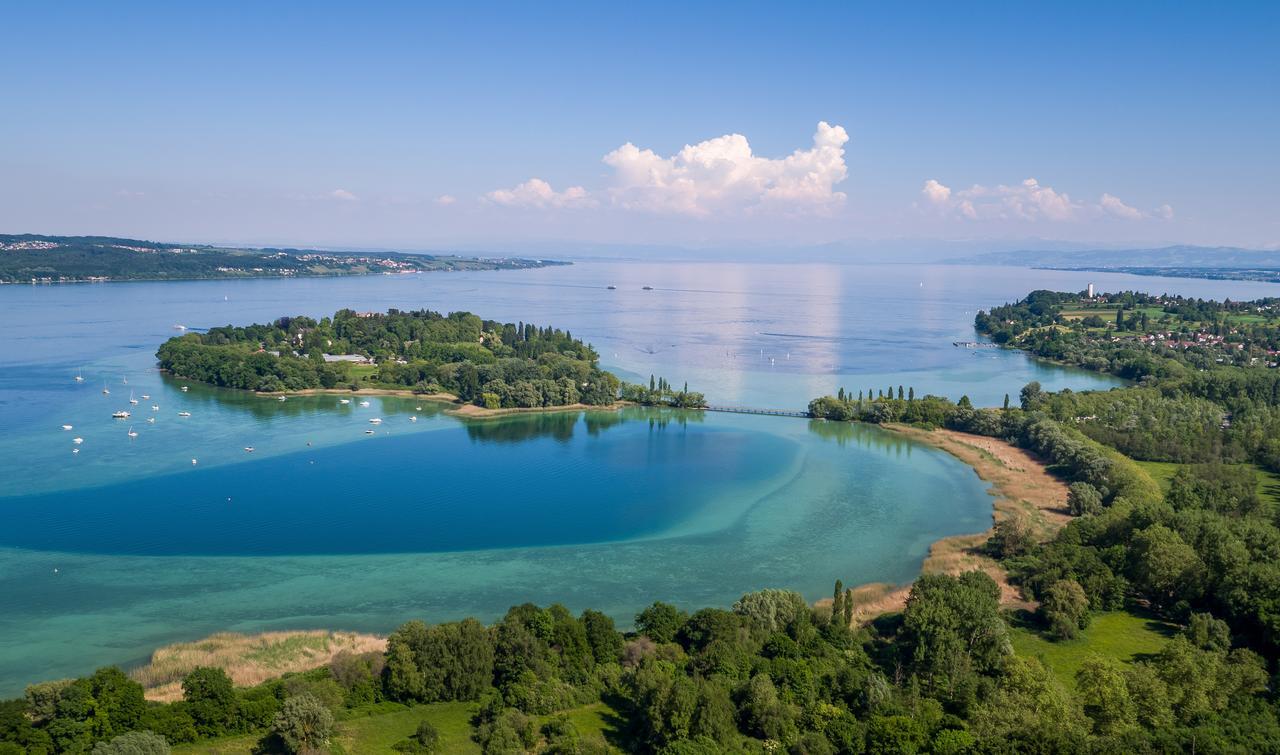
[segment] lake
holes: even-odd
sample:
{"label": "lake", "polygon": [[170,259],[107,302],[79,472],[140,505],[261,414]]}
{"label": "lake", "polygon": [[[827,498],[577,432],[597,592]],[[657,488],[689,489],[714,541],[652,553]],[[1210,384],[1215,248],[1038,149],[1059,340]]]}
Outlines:
{"label": "lake", "polygon": [[[934,539],[988,528],[992,505],[984,483],[951,457],[874,428],[777,417],[643,410],[532,415],[465,423],[442,413],[440,405],[395,397],[368,397],[368,407],[327,395],[274,400],[178,382],[155,372],[154,351],[181,324],[194,328],[354,309],[421,308],[473,311],[487,318],[557,325],[596,345],[604,366],[633,381],[656,374],[703,392],[716,405],[801,409],[816,394],[904,387],[994,406],[1032,379],[1051,389],[1107,388],[1116,382],[1000,350],[956,348],[951,342],[973,340],[973,313],[1039,289],[1124,288],[1234,298],[1268,295],[1274,285],[1082,273],[946,266],[652,263],[584,260],[573,266],[524,271],[349,278],[0,287],[0,411],[5,418],[0,459],[0,694],[15,694],[29,681],[88,673],[98,664],[139,662],[157,645],[223,631],[324,627],[386,632],[405,619],[496,618],[511,604],[531,601],[605,610],[626,626],[638,608],[658,598],[689,607],[730,604],[742,592],[769,586],[796,589],[812,600],[829,593],[831,582],[910,581]],[[129,420],[110,419],[118,408],[134,412]]]}

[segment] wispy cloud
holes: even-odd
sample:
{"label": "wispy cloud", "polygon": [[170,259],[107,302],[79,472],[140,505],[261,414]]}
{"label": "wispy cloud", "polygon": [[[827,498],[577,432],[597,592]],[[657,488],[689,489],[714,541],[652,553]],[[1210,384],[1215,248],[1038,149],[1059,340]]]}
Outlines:
{"label": "wispy cloud", "polygon": [[434,200],[435,204],[442,206],[448,206],[454,204],[458,200],[454,196],[447,194],[442,194]]}
{"label": "wispy cloud", "polygon": [[330,198],[342,201],[352,202],[359,201],[359,197],[351,192],[344,189],[339,188],[331,191],[328,196]]}
{"label": "wispy cloud", "polygon": [[991,187],[976,184],[966,189],[954,190],[934,179],[926,180],[921,190],[924,207],[942,214],[971,220],[998,220],[1067,222],[1107,217],[1125,220],[1139,220],[1151,218],[1170,219],[1174,213],[1168,204],[1147,213],[1111,194],[1103,193],[1097,202],[1077,201],[1065,192],[1043,185],[1034,178],[1029,178],[1016,185],[998,185]]}
{"label": "wispy cloud", "polygon": [[561,192],[555,191],[549,183],[539,178],[532,178],[510,189],[497,189],[486,194],[485,198],[497,204],[513,207],[548,208],[573,208],[594,206],[598,203],[587,194],[586,190],[580,186],[571,186]]}

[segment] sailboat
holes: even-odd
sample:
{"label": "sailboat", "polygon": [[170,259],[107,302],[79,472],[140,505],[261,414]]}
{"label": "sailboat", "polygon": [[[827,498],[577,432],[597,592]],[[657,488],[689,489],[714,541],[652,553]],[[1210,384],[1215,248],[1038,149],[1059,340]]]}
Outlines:
{"label": "sailboat", "polygon": [[82,374],[82,369],[79,369],[74,379],[77,383],[84,382],[84,378]]}
{"label": "sailboat", "polygon": [[138,434],[134,431],[133,427],[131,426],[128,431],[127,435],[131,438],[136,438]]}
{"label": "sailboat", "polygon": [[104,386],[102,390],[103,395],[108,395],[110,392],[105,383],[104,381]]}
{"label": "sailboat", "polygon": [[156,404],[152,404],[151,408],[153,412],[154,411],[158,411],[160,407]]}
{"label": "sailboat", "polygon": [[149,417],[148,419],[147,417],[147,422],[153,424],[155,423],[155,417]]}
{"label": "sailboat", "polygon": [[137,399],[133,397],[133,393],[131,390],[131,395],[129,401],[130,405],[136,405],[139,403]]}

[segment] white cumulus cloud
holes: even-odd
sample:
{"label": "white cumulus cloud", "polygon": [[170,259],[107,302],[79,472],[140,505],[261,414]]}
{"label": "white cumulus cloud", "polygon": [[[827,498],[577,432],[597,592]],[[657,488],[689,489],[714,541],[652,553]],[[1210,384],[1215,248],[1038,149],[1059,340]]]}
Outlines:
{"label": "white cumulus cloud", "polygon": [[1143,213],[1138,209],[1128,205],[1118,198],[1108,193],[1104,193],[1100,200],[1100,207],[1106,212],[1117,217],[1127,219],[1139,219],[1143,217]]}
{"label": "white cumulus cloud", "polygon": [[488,200],[501,205],[517,207],[548,208],[566,208],[594,206],[596,203],[581,186],[571,186],[561,192],[555,191],[549,183],[539,178],[532,178],[510,189],[500,189],[492,191],[485,195]]}
{"label": "white cumulus cloud", "polygon": [[1103,217],[1133,220],[1152,218],[1170,219],[1173,215],[1173,209],[1166,204],[1151,212],[1145,212],[1108,193],[1103,193],[1097,203],[1074,200],[1066,193],[1041,184],[1035,178],[1029,178],[1016,185],[985,186],[976,184],[967,189],[953,190],[934,179],[927,180],[920,191],[925,205],[946,215],[954,215],[973,220],[1072,221]]}
{"label": "white cumulus cloud", "polygon": [[649,149],[641,149],[629,142],[604,156],[603,162],[614,170],[609,196],[613,204],[626,209],[703,216],[714,212],[780,208],[792,210],[821,210],[840,204],[847,196],[833,187],[847,177],[843,146],[850,138],[843,127],[820,121],[810,149],[798,149],[788,156],[774,159],[755,155],[745,135],[729,134],[684,147],[676,154],[665,157]]}

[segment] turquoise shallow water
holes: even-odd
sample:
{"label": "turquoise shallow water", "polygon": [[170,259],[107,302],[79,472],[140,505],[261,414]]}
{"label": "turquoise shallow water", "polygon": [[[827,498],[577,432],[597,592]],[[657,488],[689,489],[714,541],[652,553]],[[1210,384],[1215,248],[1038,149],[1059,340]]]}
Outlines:
{"label": "turquoise shallow water", "polygon": [[[854,390],[902,384],[992,405],[1033,378],[1052,388],[1106,387],[1106,379],[1036,363],[1016,353],[954,349],[950,341],[972,339],[972,311],[1015,298],[1030,288],[1083,288],[1084,274],[907,266],[701,265],[585,262],[574,267],[522,272],[341,279],[0,288],[0,417],[0,694],[15,693],[30,680],[85,673],[100,663],[136,663],[157,645],[223,630],[323,627],[384,631],[409,618],[493,617],[524,600],[602,608],[626,623],[638,608],[659,597],[688,606],[728,604],[744,591],[778,585],[820,598],[837,576],[847,583],[911,580],[933,539],[988,527],[991,500],[972,471],[944,455],[874,429],[785,418],[668,412],[572,413],[465,423],[440,414],[439,405],[373,396],[367,408],[326,395],[278,401],[166,380],[154,371],[154,350],[181,323],[194,327],[260,321],[286,313],[327,314],[340,307],[470,309],[489,317],[557,324],[596,344],[607,366],[642,379],[654,372],[705,391],[713,403],[788,408],[842,385]],[[1223,295],[1186,281],[1089,275],[1101,285]],[[1256,295],[1247,285],[1230,287],[1227,296]],[[135,411],[128,422],[109,418],[120,407]]]}

